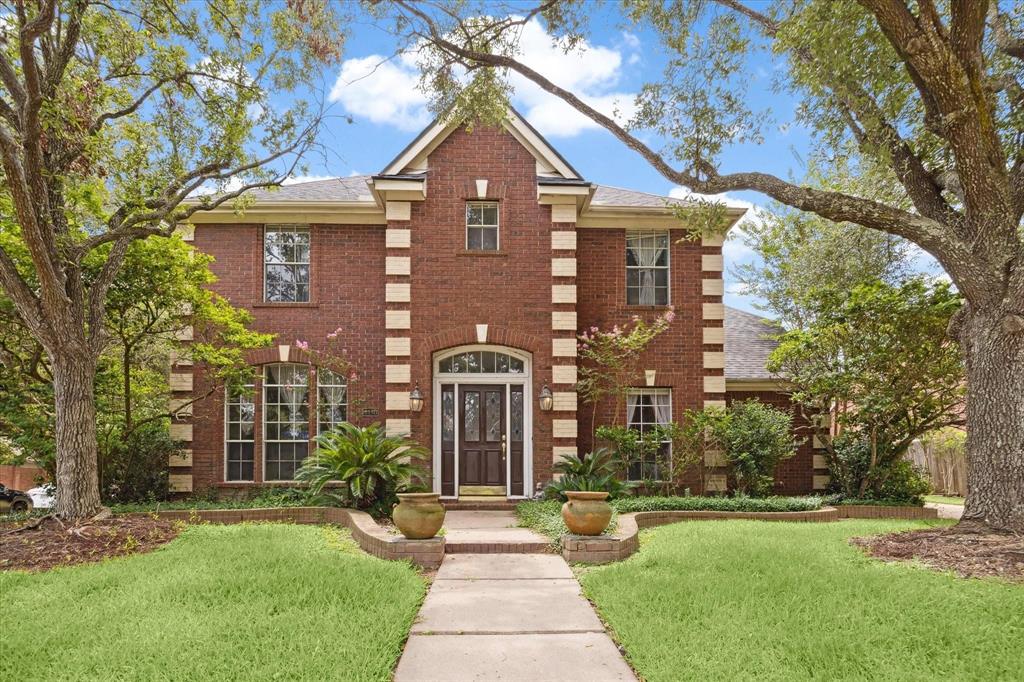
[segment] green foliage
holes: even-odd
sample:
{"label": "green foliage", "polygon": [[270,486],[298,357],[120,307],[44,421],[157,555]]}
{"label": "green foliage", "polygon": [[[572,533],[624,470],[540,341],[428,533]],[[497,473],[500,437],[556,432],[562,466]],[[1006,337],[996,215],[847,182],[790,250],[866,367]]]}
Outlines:
{"label": "green foliage", "polygon": [[620,408],[630,387],[638,383],[640,369],[639,362],[641,355],[654,339],[667,330],[675,318],[674,309],[670,309],[650,322],[636,316],[625,326],[614,325],[612,329],[605,331],[595,326],[578,336],[578,355],[580,362],[576,389],[581,401],[592,406],[592,413],[596,415],[597,406],[603,399],[612,399],[616,408],[613,424],[617,422]]}
{"label": "green foliage", "polygon": [[[829,221],[814,215],[777,206],[770,211],[759,212],[759,219],[744,223],[744,243],[760,257],[757,262],[737,266],[737,275],[750,294],[764,301],[763,305],[784,328],[801,329],[815,319],[821,311],[826,311],[845,299],[856,286],[877,281],[895,285],[907,278],[912,261],[909,243],[898,237],[854,225]],[[764,335],[776,335],[780,331],[766,326]]]}
{"label": "green foliage", "polygon": [[702,497],[698,496],[678,497],[635,496],[618,499],[612,505],[620,513],[651,511],[711,511],[734,512],[784,512],[811,511],[819,509],[823,506],[823,498],[816,496],[792,497],[773,496],[758,498],[737,495],[733,497]]}
{"label": "green foliage", "polygon": [[565,491],[582,491],[609,492],[609,500],[624,495],[633,487],[632,483],[622,480],[622,471],[611,450],[600,448],[580,457],[570,454],[562,456],[553,466],[553,471],[560,476],[548,483],[544,490],[545,497],[566,500]]}
{"label": "green foliage", "polygon": [[[620,475],[627,475],[633,465],[639,463],[653,464],[661,479],[670,486],[673,473],[680,475],[686,468],[686,464],[675,459],[684,452],[671,447],[665,448],[666,441],[674,444],[679,440],[681,429],[675,422],[647,427],[642,434],[638,429],[616,426],[603,426],[596,428],[595,435],[597,439],[611,444],[614,453],[619,462],[618,470]],[[652,481],[652,485],[657,485],[658,481]]]}
{"label": "green foliage", "polygon": [[[948,324],[961,305],[961,297],[945,282],[930,282],[919,276],[898,285],[876,282],[856,286],[845,299],[833,299],[805,328],[788,331],[769,360],[770,369],[786,376],[794,386],[793,400],[816,413],[834,413],[840,431],[868,444],[868,473],[852,476],[842,471],[844,459],[852,461],[853,453],[838,452],[827,433],[821,434],[838,475],[845,480],[873,481],[882,479],[874,470],[883,470],[903,456],[914,439],[929,431],[961,421],[964,392],[964,369],[960,348],[947,335]],[[863,482],[856,496],[864,497],[868,486]]]}
{"label": "green foliage", "polygon": [[[379,560],[360,551],[345,529],[279,524],[201,525],[187,527],[178,539],[158,551],[95,564],[38,573],[0,572],[0,590],[9,616],[22,625],[4,630],[4,671],[14,679],[94,680],[98,679],[195,680],[266,680],[278,673],[294,679],[321,680],[342,678],[369,682],[389,680],[427,587],[424,580],[408,563]],[[224,645],[229,631],[234,639],[230,646]]]}
{"label": "green foliage", "polygon": [[166,499],[169,494],[168,473],[169,458],[178,453],[179,447],[169,436],[165,423],[152,422],[135,430],[123,440],[118,440],[109,448],[102,451],[100,463],[100,490],[104,502],[129,502],[145,500],[159,501]]}
{"label": "green foliage", "polygon": [[769,495],[773,487],[775,469],[779,462],[795,454],[797,445],[792,436],[792,418],[790,414],[756,400],[733,402],[724,417],[718,421],[713,435],[723,447],[725,456],[732,467],[738,489],[741,493],[759,496]]}
{"label": "green foliage", "polygon": [[[515,510],[519,526],[532,529],[550,539],[554,548],[560,548],[561,537],[569,532],[561,515],[562,500],[550,499],[548,500],[532,500],[521,502],[517,505]],[[613,527],[610,522],[609,528]]]}
{"label": "green foliage", "polygon": [[[163,510],[251,509],[307,506],[310,502],[307,489],[278,487],[260,487],[247,490],[241,496],[223,497],[217,488],[196,492],[186,498],[164,501],[148,500],[125,503],[114,503],[109,506],[114,513],[148,512]],[[317,502],[332,502],[332,500],[324,499]]]}
{"label": "green foliage", "polygon": [[[323,496],[360,509],[371,510],[378,515],[387,515],[397,499],[396,493],[416,489],[425,472],[413,461],[428,458],[428,451],[415,442],[404,438],[387,436],[383,427],[378,424],[362,427],[345,422],[316,438],[316,452],[308,458],[296,473],[297,480],[308,484],[311,498]],[[336,490],[328,485],[333,483],[343,484]]]}
{"label": "green foliage", "polygon": [[751,679],[806,680],[820,675],[840,681],[918,679],[994,680],[1019,678],[1021,615],[1024,611],[1024,589],[996,580],[968,580],[902,563],[885,563],[867,557],[848,541],[853,537],[937,527],[937,522],[878,520],[849,520],[839,523],[767,523],[755,521],[691,521],[650,530],[639,553],[627,561],[587,570],[580,577],[584,595],[592,601],[640,678],[649,682],[673,682],[682,678],[717,680]]}

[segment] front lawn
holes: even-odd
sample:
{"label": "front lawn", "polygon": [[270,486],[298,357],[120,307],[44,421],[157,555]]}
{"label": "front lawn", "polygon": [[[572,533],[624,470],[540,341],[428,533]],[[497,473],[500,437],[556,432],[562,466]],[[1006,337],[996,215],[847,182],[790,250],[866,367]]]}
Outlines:
{"label": "front lawn", "polygon": [[169,545],[147,554],[33,574],[14,572],[0,573],[4,615],[0,679],[9,680],[326,680],[388,680],[425,591],[424,580],[407,564],[380,560],[361,553],[345,532],[335,528],[278,524],[192,525]]}
{"label": "front lawn", "polygon": [[684,522],[644,532],[641,551],[624,562],[586,570],[581,579],[584,589],[627,652],[630,662],[645,680],[714,679],[857,679],[965,679],[988,680],[1018,678],[1024,666],[1024,587],[990,580],[968,580],[905,564],[888,564],[868,558],[847,542],[849,537],[926,527],[936,523],[880,520],[855,520],[827,523],[793,523],[733,520]]}
{"label": "front lawn", "polygon": [[941,495],[928,495],[924,497],[925,502],[943,504],[964,505],[966,498]]}

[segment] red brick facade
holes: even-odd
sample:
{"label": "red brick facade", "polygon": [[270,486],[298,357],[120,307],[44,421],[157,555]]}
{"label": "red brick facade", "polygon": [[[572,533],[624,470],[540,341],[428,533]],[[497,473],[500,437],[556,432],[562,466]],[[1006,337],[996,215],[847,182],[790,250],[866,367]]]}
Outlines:
{"label": "red brick facade", "polygon": [[[625,230],[653,228],[650,218],[623,219],[621,227],[585,224],[582,204],[554,215],[551,203],[565,202],[558,191],[539,187],[537,153],[505,130],[477,128],[472,133],[457,129],[430,150],[423,198],[394,200],[382,189],[376,199],[382,215],[361,225],[275,218],[272,222],[308,224],[311,233],[310,302],[295,304],[263,303],[263,229],[271,221],[252,210],[245,223],[213,222],[196,224],[193,246],[215,257],[216,291],[254,314],[256,329],[276,335],[274,347],[252,354],[252,364],[280,362],[282,352],[291,363],[310,361],[295,345],[300,340],[321,351],[344,349],[359,378],[350,387],[349,420],[359,424],[378,422],[399,429],[407,423],[413,440],[434,449],[434,360],[439,351],[465,345],[507,347],[529,354],[531,375],[527,393],[532,409],[532,472],[525,484],[527,496],[551,477],[552,461],[572,447],[582,452],[591,446],[591,408],[580,404],[577,418],[572,382],[575,360],[566,344],[585,328],[626,324],[634,314],[652,318],[666,309],[625,305]],[[677,319],[644,355],[642,368],[656,372],[652,386],[672,389],[672,416],[727,398],[717,378],[725,371],[706,359],[723,352],[722,343],[707,343],[706,328],[721,327],[721,294],[706,295],[706,281],[721,278],[721,267],[703,271],[707,256],[720,262],[721,246],[685,240],[681,229],[671,231],[670,297]],[[257,399],[254,483],[225,483],[225,430],[222,392],[195,404],[192,417],[179,422],[177,435],[191,438],[191,458],[172,468],[172,481],[181,490],[249,488],[262,482],[262,406]],[[483,199],[499,202],[500,249],[493,252],[466,251],[465,202]],[[813,486],[809,448],[782,469],[780,491],[809,492]],[[401,401],[416,384],[424,396],[423,410],[413,413]],[[556,394],[556,409],[542,412],[536,400],[545,384]],[[611,404],[599,406],[597,423],[609,423],[616,411]],[[202,371],[193,372],[196,394],[205,391]],[[756,395],[773,403],[786,399],[770,392]],[[193,368],[176,366],[171,372],[187,375]],[[339,337],[328,346],[327,335],[338,329]],[[617,407],[621,423],[625,406]]]}

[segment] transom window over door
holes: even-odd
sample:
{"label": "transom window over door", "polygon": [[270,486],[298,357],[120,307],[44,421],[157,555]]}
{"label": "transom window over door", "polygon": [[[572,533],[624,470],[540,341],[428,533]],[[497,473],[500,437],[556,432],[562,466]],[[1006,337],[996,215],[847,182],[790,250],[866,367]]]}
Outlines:
{"label": "transom window over door", "polygon": [[293,480],[295,472],[309,453],[309,369],[307,365],[291,364],[266,365],[264,372],[264,481]]}
{"label": "transom window over door", "polygon": [[465,373],[474,374],[522,374],[524,370],[524,360],[506,353],[490,351],[469,351],[451,356],[440,361],[438,367],[439,374],[461,374]]}
{"label": "transom window over door", "polygon": [[[670,389],[648,389],[631,389],[627,395],[627,427],[638,431],[642,434],[656,426],[669,424],[672,420]],[[661,471],[661,465],[666,459],[671,447],[671,442],[664,441],[657,456],[630,464],[627,478],[631,480],[660,480],[670,472]]]}
{"label": "transom window over door", "polygon": [[626,292],[628,305],[665,306],[669,304],[669,234],[665,232],[626,232]]}
{"label": "transom window over door", "polygon": [[304,226],[283,226],[269,225],[265,227],[264,242],[264,300],[268,302],[308,302],[310,298],[310,230]]}
{"label": "transom window over door", "polygon": [[497,202],[468,202],[466,206],[466,249],[471,250],[499,250],[499,214]]}

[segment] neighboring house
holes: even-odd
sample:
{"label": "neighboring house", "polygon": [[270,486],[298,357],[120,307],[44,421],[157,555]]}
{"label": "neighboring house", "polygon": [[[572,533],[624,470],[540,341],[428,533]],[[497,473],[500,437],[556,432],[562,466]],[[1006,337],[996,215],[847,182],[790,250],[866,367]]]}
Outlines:
{"label": "neighboring house", "polygon": [[[174,422],[172,435],[191,444],[184,457],[172,461],[172,485],[177,491],[242,488],[291,480],[317,432],[345,419],[357,424],[382,423],[391,434],[407,434],[431,450],[432,487],[446,497],[489,494],[513,498],[528,496],[551,477],[554,459],[591,448],[591,408],[577,404],[577,332],[628,323],[633,315],[654,317],[674,305],[675,322],[643,355],[644,378],[623,405],[600,405],[596,421],[607,424],[616,414],[636,426],[678,419],[685,410],[751,396],[785,405],[787,401],[763,368],[768,346],[759,318],[722,306],[722,239],[687,240],[669,198],[589,183],[513,111],[503,129],[431,125],[377,175],[308,182],[257,193],[243,216],[225,208],[196,216],[193,246],[215,257],[216,291],[254,314],[256,329],[277,334],[277,346],[251,354],[260,378],[250,396],[217,393]],[[811,492],[815,473],[808,447],[781,468],[780,491]],[[345,378],[319,367],[298,340],[321,352],[343,346],[359,378],[348,387]],[[205,390],[202,369],[177,364],[171,369],[176,401]],[[716,467],[707,479],[714,490],[727,488],[725,469]],[[414,390],[423,395],[420,411],[409,397]],[[729,220],[738,221],[744,210],[729,209]]]}

